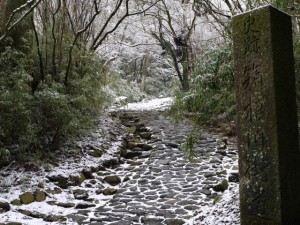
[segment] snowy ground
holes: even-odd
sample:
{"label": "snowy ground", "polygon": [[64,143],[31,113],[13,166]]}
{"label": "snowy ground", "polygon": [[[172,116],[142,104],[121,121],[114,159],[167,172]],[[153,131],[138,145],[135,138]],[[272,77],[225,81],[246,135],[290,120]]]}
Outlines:
{"label": "snowy ground", "polygon": [[[83,169],[87,167],[95,167],[104,161],[113,158],[116,151],[121,142],[122,136],[125,132],[123,128],[118,125],[108,117],[100,119],[98,129],[84,139],[77,142],[77,151],[81,151],[83,155],[80,159],[69,157],[67,154],[56,166],[50,163],[45,165],[40,169],[36,171],[28,171],[13,164],[6,168],[0,169],[0,202],[10,202],[19,198],[19,195],[27,191],[33,191],[38,188],[47,189],[54,189],[55,185],[51,182],[47,181],[47,177],[55,174],[64,176],[77,174]],[[79,210],[73,207],[68,209],[48,204],[49,201],[64,202],[71,202],[76,205],[82,201],[73,198],[72,187],[68,192],[64,191],[60,194],[48,195],[46,201],[40,202],[36,202],[26,205],[16,206],[12,206],[10,211],[0,214],[0,223],[17,222],[21,224],[62,224],[59,222],[46,222],[42,219],[24,215],[18,211],[22,210],[26,210],[44,215],[67,215],[71,213],[75,213]],[[217,204],[203,207],[195,213],[195,217],[189,220],[186,224],[193,225],[228,225],[239,224],[238,218],[235,217],[238,213],[238,185],[232,185],[230,189],[223,194],[221,199]],[[138,103],[127,103],[120,108],[123,110],[163,110],[171,104],[172,98],[162,98]],[[86,152],[90,145],[94,148],[105,149],[105,154],[100,158],[96,158],[89,156]],[[101,195],[89,196],[98,200],[96,208],[102,206],[112,197]],[[78,223],[67,222],[63,224],[76,224]],[[84,182],[80,189],[85,189]],[[111,109],[116,111],[116,107]],[[91,191],[90,186],[87,190]]]}
{"label": "snowy ground", "polygon": [[126,101],[126,97],[120,97],[117,102],[120,103],[111,108],[112,112],[114,110],[119,110],[138,111],[157,110],[163,110],[167,108],[173,102],[173,98],[169,97],[163,98],[158,98],[150,100],[145,100],[141,102],[133,103],[127,103]]}

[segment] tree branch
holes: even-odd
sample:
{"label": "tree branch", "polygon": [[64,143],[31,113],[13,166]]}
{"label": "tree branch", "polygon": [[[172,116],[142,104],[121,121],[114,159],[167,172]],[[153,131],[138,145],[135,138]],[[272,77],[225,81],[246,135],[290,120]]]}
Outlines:
{"label": "tree branch", "polygon": [[[39,82],[41,80],[43,80],[45,76],[44,75],[44,65],[42,57],[42,54],[40,50],[40,44],[37,31],[35,25],[33,16],[31,20],[31,21],[33,29],[36,42],[37,47],[37,51],[39,59],[40,69],[40,80],[36,81]],[[33,92],[35,91],[33,88]]]}
{"label": "tree branch", "polygon": [[19,23],[31,13],[37,6],[41,1],[42,0],[39,0],[34,4],[16,21],[12,24],[10,25],[11,21],[12,23],[13,18],[16,14],[20,12],[29,6],[37,0],[29,0],[24,4],[22,5],[18,8],[13,11],[8,20],[8,21],[5,26],[5,33],[0,37],[0,41],[3,41],[7,36],[9,31]]}
{"label": "tree branch", "polygon": [[56,49],[57,41],[55,33],[55,25],[56,21],[55,17],[59,10],[60,10],[61,6],[61,0],[58,0],[58,4],[57,8],[53,14],[52,15],[52,21],[53,19],[52,26],[52,31],[53,45],[52,60],[54,76],[57,77],[57,69],[55,60],[56,56]]}
{"label": "tree branch", "polygon": [[[102,27],[100,31],[97,35],[95,39],[94,39],[92,44],[92,48],[95,50],[98,46],[95,49],[96,44],[105,30],[111,20],[118,11],[120,9],[121,5],[123,2],[123,0],[119,0],[118,4],[116,5],[115,9],[110,15],[103,26]],[[127,1],[128,3],[128,0]]]}
{"label": "tree branch", "polygon": [[68,57],[68,62],[65,77],[64,84],[67,88],[68,84],[68,80],[70,72],[72,61],[72,53],[77,41],[81,34],[83,34],[92,24],[96,18],[100,13],[101,12],[98,7],[97,2],[97,0],[94,0],[93,2],[94,4],[95,12],[93,16],[87,25],[76,33],[76,35],[69,50]]}
{"label": "tree branch", "polygon": [[113,28],[105,33],[101,39],[100,38],[103,33],[105,28],[107,25],[109,21],[107,19],[107,23],[106,25],[97,36],[97,37],[94,41],[91,47],[94,51],[95,50],[101,45],[108,35],[114,32],[119,26],[123,21],[124,19],[128,17],[137,15],[145,13],[147,11],[153,7],[159,2],[163,0],[158,0],[154,3],[152,4],[144,10],[137,12],[133,13],[129,13],[129,0],[126,0],[126,12],[116,24]]}

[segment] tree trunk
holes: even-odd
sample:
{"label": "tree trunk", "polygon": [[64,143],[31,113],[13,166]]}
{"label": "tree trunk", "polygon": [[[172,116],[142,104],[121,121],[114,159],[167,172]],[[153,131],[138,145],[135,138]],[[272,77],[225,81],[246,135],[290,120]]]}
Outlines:
{"label": "tree trunk", "polygon": [[146,76],[148,71],[149,61],[149,55],[147,54],[143,57],[143,61],[141,71],[141,80],[140,89],[141,91],[145,91],[145,84]]}

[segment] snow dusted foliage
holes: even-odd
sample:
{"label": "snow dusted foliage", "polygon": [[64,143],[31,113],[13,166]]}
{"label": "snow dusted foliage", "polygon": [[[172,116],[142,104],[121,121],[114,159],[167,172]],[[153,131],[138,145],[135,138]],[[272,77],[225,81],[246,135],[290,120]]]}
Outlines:
{"label": "snow dusted foliage", "polygon": [[[170,1],[161,1],[145,13],[130,17],[125,20],[113,34],[109,36],[101,46],[97,50],[98,54],[102,57],[106,59],[109,64],[121,74],[122,78],[138,83],[141,89],[148,94],[159,96],[168,94],[168,89],[173,86],[178,86],[178,74],[181,75],[184,71],[184,63],[188,64],[187,68],[191,69],[197,57],[202,51],[203,45],[207,45],[208,39],[217,35],[208,22],[206,18],[203,19],[195,15],[192,2],[186,3],[176,0]],[[184,49],[188,49],[188,56],[185,60],[180,62],[182,58],[180,55],[180,48],[176,42],[176,38],[188,39],[183,41],[187,43]],[[146,8],[148,4],[139,0],[137,4],[132,4],[131,12],[140,11]],[[162,40],[171,47],[168,53],[162,41]],[[178,54],[173,57],[172,53]],[[156,37],[162,37],[158,40]]]}

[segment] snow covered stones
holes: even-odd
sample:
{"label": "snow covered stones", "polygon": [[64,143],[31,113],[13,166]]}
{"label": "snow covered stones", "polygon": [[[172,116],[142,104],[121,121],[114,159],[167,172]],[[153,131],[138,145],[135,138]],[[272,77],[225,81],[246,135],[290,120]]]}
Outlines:
{"label": "snow covered stones", "polygon": [[300,194],[299,190],[300,182],[300,163],[297,122],[297,114],[295,94],[295,80],[291,21],[291,17],[269,5],[234,17],[232,21],[234,48],[238,127],[238,146],[239,154],[241,225],[255,225],[268,224],[272,225],[287,224],[298,224],[300,220]]}

